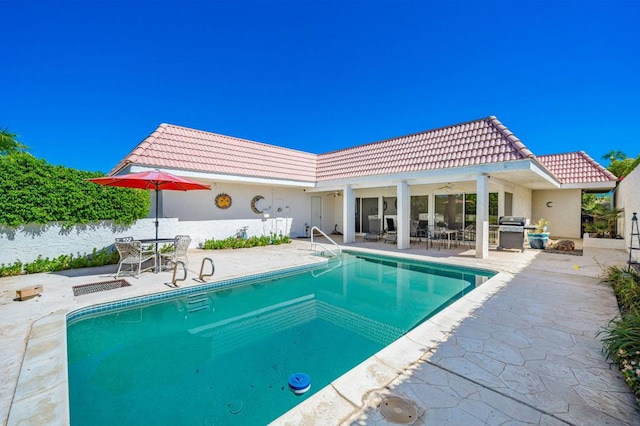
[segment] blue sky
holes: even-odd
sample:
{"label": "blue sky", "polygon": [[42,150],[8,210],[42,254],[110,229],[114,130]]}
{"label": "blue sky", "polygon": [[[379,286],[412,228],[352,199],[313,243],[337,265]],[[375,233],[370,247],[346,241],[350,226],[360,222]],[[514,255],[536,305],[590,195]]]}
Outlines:
{"label": "blue sky", "polygon": [[104,2],[7,2],[0,0],[0,47],[0,126],[16,133],[32,154],[53,164],[106,173],[163,122],[319,153],[495,115],[537,155],[583,150],[599,161],[612,148],[634,156],[640,154],[640,2],[515,1],[382,2],[350,1],[164,2],[160,1]]}

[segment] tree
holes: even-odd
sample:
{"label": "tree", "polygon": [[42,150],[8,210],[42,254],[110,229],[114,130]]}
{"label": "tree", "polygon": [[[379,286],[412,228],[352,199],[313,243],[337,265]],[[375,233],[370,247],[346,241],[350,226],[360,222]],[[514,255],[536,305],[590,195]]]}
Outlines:
{"label": "tree", "polygon": [[22,152],[28,150],[28,147],[18,142],[16,139],[18,135],[10,132],[8,128],[0,129],[0,155],[9,154],[15,152]]}
{"label": "tree", "polygon": [[603,155],[602,159],[608,160],[611,162],[616,161],[620,161],[628,158],[626,154],[623,152],[619,150],[610,150],[607,154]]}
{"label": "tree", "polygon": [[621,179],[628,175],[640,162],[640,155],[635,158],[631,158],[627,156],[624,152],[617,150],[610,150],[607,154],[603,155],[603,159],[609,160],[609,164],[606,168],[617,177]]}

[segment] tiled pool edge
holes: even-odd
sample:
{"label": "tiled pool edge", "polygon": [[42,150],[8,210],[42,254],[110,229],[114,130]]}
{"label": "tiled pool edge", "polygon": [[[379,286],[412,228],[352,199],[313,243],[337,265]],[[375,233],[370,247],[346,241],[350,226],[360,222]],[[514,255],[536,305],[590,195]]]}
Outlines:
{"label": "tiled pool edge", "polygon": [[469,317],[489,299],[513,279],[514,275],[504,272],[498,272],[494,277],[450,305],[393,343],[361,363],[303,402],[273,421],[271,425],[328,424],[339,424],[355,422],[364,414],[365,410],[373,408],[372,394],[385,388],[402,375],[410,374],[411,367],[422,360],[428,358],[435,348],[449,336],[465,319]]}
{"label": "tiled pool edge", "polygon": [[70,308],[51,313],[35,321],[32,325],[13,398],[7,419],[7,426],[27,424],[40,425],[48,424],[63,425],[70,425],[67,353],[67,321],[111,309],[124,307],[172,298],[222,287],[231,286],[250,280],[297,272],[303,270],[310,270],[327,263],[327,258],[318,258],[317,262],[274,270],[176,289],[171,289],[147,295],[131,297],[115,301]]}
{"label": "tiled pool edge", "polygon": [[[291,267],[179,289],[171,289],[144,296],[137,296],[112,302],[70,308],[52,313],[34,322],[31,331],[8,418],[8,425],[27,424],[69,424],[68,381],[67,369],[66,330],[67,320],[106,310],[106,306],[115,307],[131,306],[134,300],[139,303],[177,297],[181,294],[188,294],[240,283],[247,280],[262,278],[313,268],[328,260],[324,259],[320,262]],[[420,345],[421,357],[425,352],[424,344],[408,338],[414,331],[359,365],[310,398],[319,404],[309,411],[314,419],[326,409],[327,424],[334,424],[336,420],[351,417],[360,412],[366,405],[353,403],[358,399],[357,392],[352,390],[354,378],[358,380],[356,388],[366,388],[365,393],[381,388],[388,384],[419,359],[411,361],[404,368],[383,355],[388,349],[395,358],[404,346],[407,353],[415,352],[414,344]],[[475,294],[502,274],[499,273],[484,284],[445,309],[416,329],[425,330],[429,323],[439,328],[444,326],[431,321],[450,311],[458,302]],[[431,259],[429,262],[474,269],[488,269]],[[413,255],[396,255],[383,253],[392,257],[425,261],[425,257]],[[347,251],[360,251],[380,254],[379,251],[349,247]],[[432,343],[433,348],[456,327],[452,326],[450,330]],[[280,417],[303,409],[307,401]],[[26,365],[37,367],[32,371],[24,371]],[[302,411],[304,421],[310,418]],[[347,400],[342,395],[351,395]],[[462,315],[454,311],[454,315]]]}
{"label": "tiled pool edge", "polygon": [[265,279],[277,276],[279,277],[284,275],[312,269],[326,264],[326,258],[324,262],[319,262],[318,264],[302,265],[239,277],[231,278],[215,282],[207,283],[185,288],[178,288],[154,294],[141,296],[137,296],[112,302],[108,302],[79,308],[69,312],[66,317],[67,323],[79,318],[97,313],[130,307],[151,302],[157,302],[178,297],[237,285],[241,283],[258,279]]}

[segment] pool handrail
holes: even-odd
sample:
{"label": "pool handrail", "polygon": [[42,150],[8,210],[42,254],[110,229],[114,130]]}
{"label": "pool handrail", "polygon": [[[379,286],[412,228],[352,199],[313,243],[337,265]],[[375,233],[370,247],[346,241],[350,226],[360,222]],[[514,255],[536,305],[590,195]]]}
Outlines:
{"label": "pool handrail", "polygon": [[[311,230],[311,250],[315,250],[315,246],[319,246],[325,250],[329,252],[335,256],[337,256],[342,253],[340,246],[336,243],[330,237],[317,227],[313,226]],[[337,253],[320,243],[314,241],[314,230],[316,230],[323,236],[331,242],[337,249]]]}
{"label": "pool handrail", "polygon": [[311,274],[314,278],[317,278],[342,266],[342,260],[341,258],[336,256],[338,260],[338,261],[335,265],[328,269],[323,270],[322,272],[316,273],[314,269],[313,271],[312,269]]}

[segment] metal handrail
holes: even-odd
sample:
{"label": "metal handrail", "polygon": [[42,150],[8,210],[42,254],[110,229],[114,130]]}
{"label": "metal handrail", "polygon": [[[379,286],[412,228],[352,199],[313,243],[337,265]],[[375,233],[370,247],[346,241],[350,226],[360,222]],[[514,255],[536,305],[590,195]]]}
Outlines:
{"label": "metal handrail", "polygon": [[330,268],[318,273],[315,273],[315,269],[311,271],[311,275],[315,278],[317,278],[342,266],[342,261],[340,257],[337,257],[338,261],[337,264],[336,264]]}
{"label": "metal handrail", "polygon": [[[342,253],[340,246],[321,230],[318,227],[314,226],[311,230],[311,250],[315,250],[315,246],[319,246],[321,247],[335,256],[337,256]],[[338,253],[336,253],[322,244],[317,242],[314,242],[314,230],[316,230],[323,236],[331,242],[337,249]]]}

